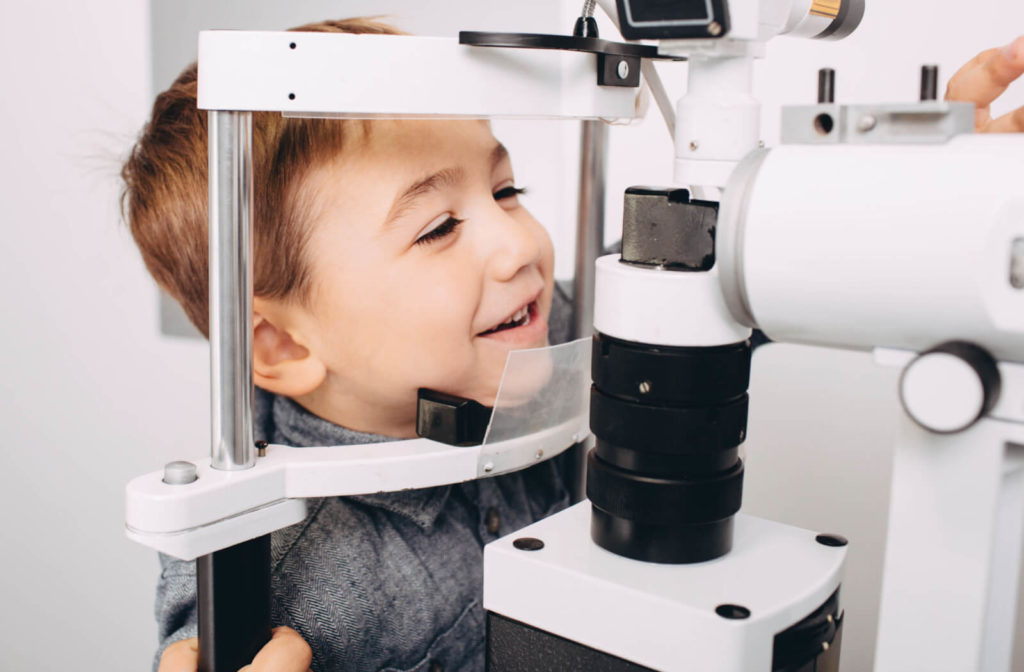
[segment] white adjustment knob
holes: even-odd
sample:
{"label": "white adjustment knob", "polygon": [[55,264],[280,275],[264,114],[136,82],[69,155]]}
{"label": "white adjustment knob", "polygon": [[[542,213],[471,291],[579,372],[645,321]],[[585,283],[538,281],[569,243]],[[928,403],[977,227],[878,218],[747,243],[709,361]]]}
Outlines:
{"label": "white adjustment knob", "polygon": [[987,351],[973,344],[955,341],[943,344],[923,353],[906,366],[900,380],[900,396],[902,404],[908,415],[924,429],[941,434],[955,433],[967,429],[990,411],[998,399],[1001,381],[996,362]]}

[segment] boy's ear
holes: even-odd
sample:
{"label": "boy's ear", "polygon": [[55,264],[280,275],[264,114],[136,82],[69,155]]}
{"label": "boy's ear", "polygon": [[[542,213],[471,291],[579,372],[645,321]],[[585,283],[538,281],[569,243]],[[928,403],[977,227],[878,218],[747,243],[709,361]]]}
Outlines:
{"label": "boy's ear", "polygon": [[326,368],[323,362],[302,344],[302,339],[297,332],[288,327],[288,308],[267,300],[254,297],[253,336],[253,357],[254,383],[261,388],[276,394],[293,398],[306,395],[318,388],[326,377]]}

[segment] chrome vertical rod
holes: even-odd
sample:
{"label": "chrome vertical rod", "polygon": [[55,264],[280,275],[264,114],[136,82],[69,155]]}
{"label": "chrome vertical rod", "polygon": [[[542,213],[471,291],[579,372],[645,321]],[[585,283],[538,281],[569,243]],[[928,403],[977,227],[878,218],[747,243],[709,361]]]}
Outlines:
{"label": "chrome vertical rod", "polygon": [[209,111],[209,289],[210,313],[209,336],[211,352],[211,422],[212,430],[211,459],[213,468],[230,470],[250,468],[256,463],[252,424],[253,387],[252,376],[252,255],[251,233],[253,192],[252,179],[252,115],[248,112],[220,111]]}
{"label": "chrome vertical rod", "polygon": [[599,120],[584,120],[581,124],[580,174],[574,278],[572,338],[591,337],[593,330],[595,262],[604,249],[604,216],[607,125]]}
{"label": "chrome vertical rod", "polygon": [[[593,333],[594,293],[596,270],[595,262],[604,250],[604,214],[607,125],[599,120],[583,120],[581,124],[580,167],[576,245],[571,332],[571,339],[591,337]],[[585,499],[586,454],[591,442],[575,444],[567,453],[567,475],[571,501],[575,503]]]}

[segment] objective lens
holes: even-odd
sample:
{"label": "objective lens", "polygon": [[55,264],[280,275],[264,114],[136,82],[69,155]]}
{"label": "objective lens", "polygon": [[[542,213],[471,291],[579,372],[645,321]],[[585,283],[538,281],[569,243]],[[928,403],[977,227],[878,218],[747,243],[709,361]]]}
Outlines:
{"label": "objective lens", "polygon": [[591,535],[596,544],[619,555],[651,562],[688,563],[713,559],[731,551],[733,516],[741,506],[743,469],[737,447],[745,440],[751,348],[749,342],[713,347],[671,347],[632,343],[597,333],[594,338],[593,377],[590,418],[597,445],[587,457],[587,495],[593,505]]}

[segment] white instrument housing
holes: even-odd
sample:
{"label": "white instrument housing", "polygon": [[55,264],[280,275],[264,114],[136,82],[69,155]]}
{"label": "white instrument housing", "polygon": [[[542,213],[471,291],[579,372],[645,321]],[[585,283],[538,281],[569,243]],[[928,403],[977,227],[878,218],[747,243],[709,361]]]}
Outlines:
{"label": "white instrument housing", "polygon": [[[735,517],[734,547],[728,555],[708,562],[686,565],[671,565],[634,561],[607,551],[593,543],[590,536],[591,504],[586,501],[486,546],[484,561],[484,607],[489,611],[643,666],[664,671],[711,670],[718,672],[742,672],[771,669],[773,637],[819,607],[839,586],[846,549],[817,543],[816,533],[740,514]],[[751,612],[748,618],[728,620],[715,612],[720,605],[742,606]],[[517,549],[514,540],[525,537],[540,539],[545,547],[534,552]]]}
{"label": "white instrument housing", "polygon": [[883,347],[922,351],[948,340],[964,340],[985,348],[999,361],[1024,362],[1024,292],[1011,284],[1014,243],[1024,237],[1024,198],[1019,187],[1024,170],[1024,137],[966,135],[935,145],[789,145],[754,154],[743,162],[728,186],[719,224],[718,259],[726,300],[737,320],[763,330],[774,340],[860,349]]}

